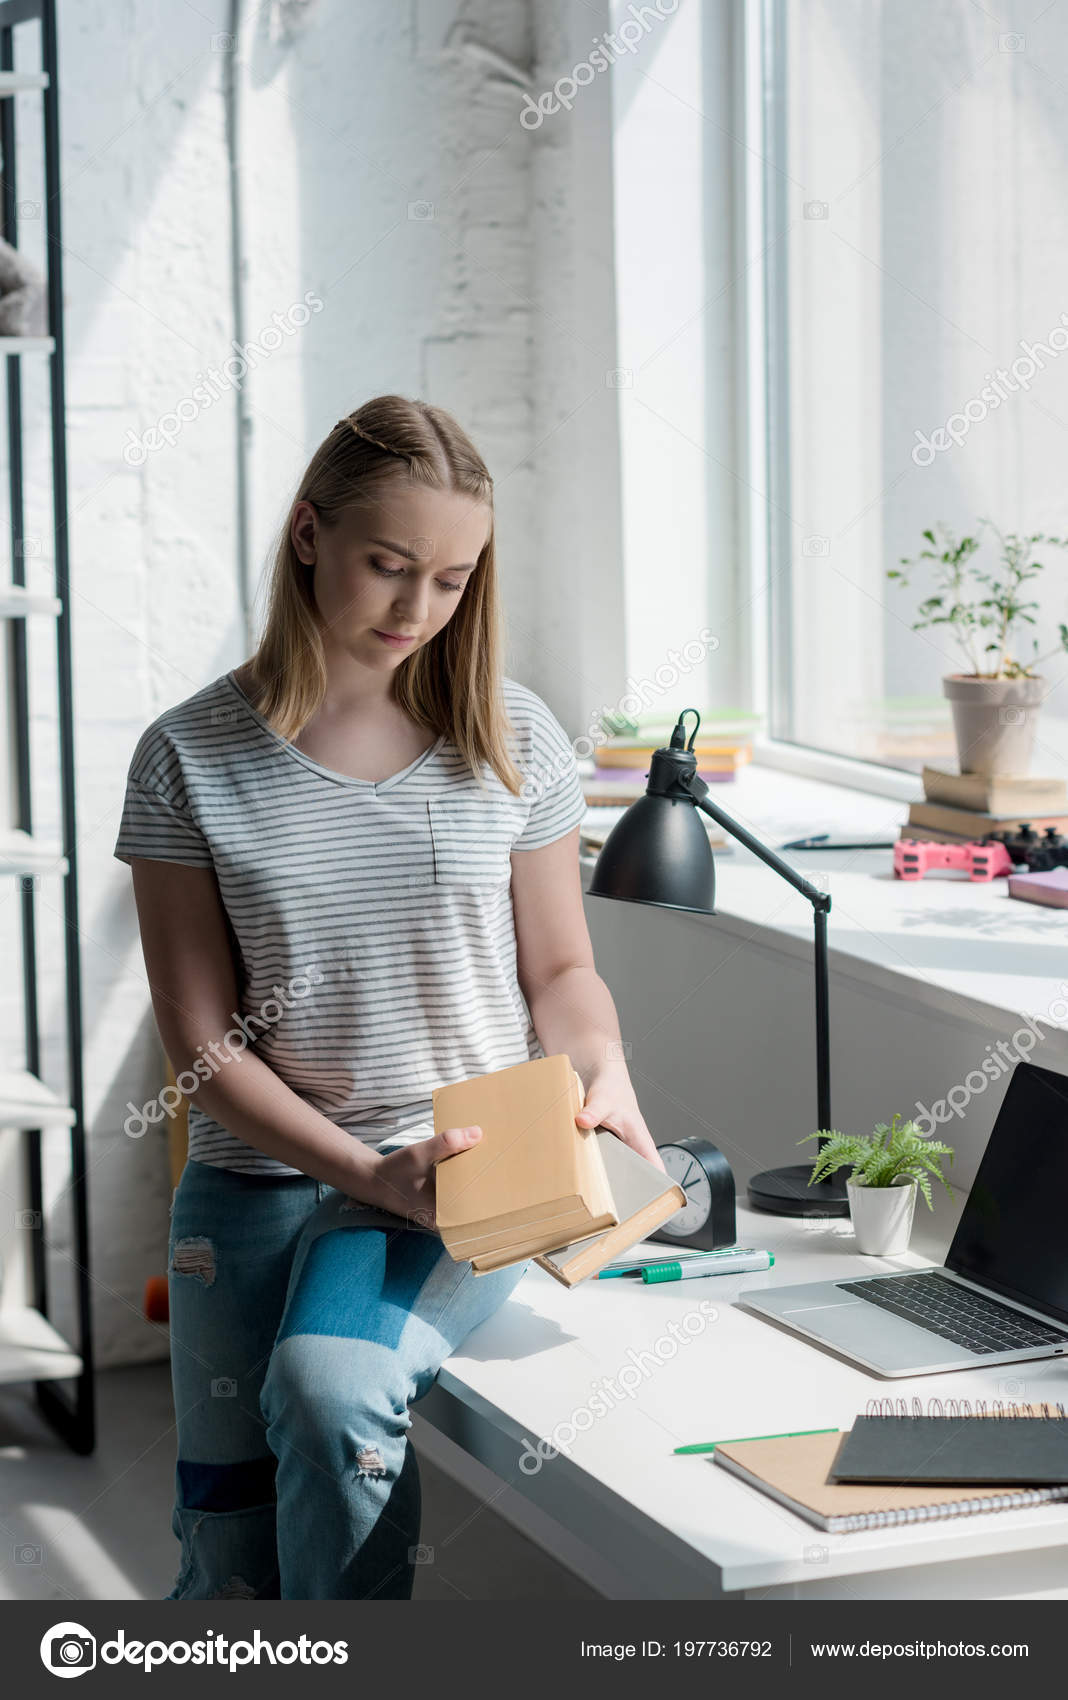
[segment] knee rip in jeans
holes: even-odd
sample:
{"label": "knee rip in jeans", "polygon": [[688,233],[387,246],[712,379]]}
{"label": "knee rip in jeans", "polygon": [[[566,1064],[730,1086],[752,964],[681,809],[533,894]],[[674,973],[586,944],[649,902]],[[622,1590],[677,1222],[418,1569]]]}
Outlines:
{"label": "knee rip in jeans", "polygon": [[369,1444],[360,1448],[357,1454],[357,1476],[367,1476],[372,1475],[381,1476],[385,1474],[385,1465],[379,1447]]}
{"label": "knee rip in jeans", "polygon": [[[206,1598],[221,1600],[232,1599],[257,1599],[257,1590],[242,1576],[235,1573],[219,1588]],[[183,1565],[176,1586],[180,1587],[182,1583],[188,1576],[192,1567],[191,1554],[192,1541],[198,1532],[203,1519],[198,1517],[193,1524],[190,1533],[190,1556]]]}
{"label": "knee rip in jeans", "polygon": [[240,1576],[233,1574],[225,1585],[208,1597],[212,1599],[253,1599],[257,1598],[256,1590]]}
{"label": "knee rip in jeans", "polygon": [[189,1236],[176,1241],[174,1245],[171,1268],[174,1273],[194,1276],[207,1286],[214,1282],[216,1273],[214,1243],[204,1236]]}

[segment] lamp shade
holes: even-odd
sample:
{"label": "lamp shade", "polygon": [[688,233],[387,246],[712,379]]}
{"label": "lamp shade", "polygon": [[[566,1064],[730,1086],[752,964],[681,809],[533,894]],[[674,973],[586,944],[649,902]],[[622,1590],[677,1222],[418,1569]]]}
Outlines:
{"label": "lamp shade", "polygon": [[692,799],[647,794],[631,804],[609,834],[598,857],[587,891],[589,895],[713,914],[715,902],[715,868],[708,833]]}

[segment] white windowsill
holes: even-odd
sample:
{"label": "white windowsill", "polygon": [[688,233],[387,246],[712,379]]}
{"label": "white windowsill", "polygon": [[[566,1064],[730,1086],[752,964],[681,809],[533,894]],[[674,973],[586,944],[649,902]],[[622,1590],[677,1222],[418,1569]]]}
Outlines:
{"label": "white windowsill", "polygon": [[849,789],[908,803],[922,798],[922,783],[918,774],[773,739],[758,737],[754,742],[754,763]]}
{"label": "white windowsill", "polygon": [[[970,1027],[979,1025],[1000,1036],[1019,1027],[1021,1013],[1044,1017],[1068,997],[1068,912],[1010,899],[1004,878],[984,885],[956,872],[932,875],[914,883],[894,879],[890,849],[876,851],[790,852],[785,857],[814,883],[826,880],[832,901],[828,930],[832,974],[837,984],[853,979],[890,1000],[928,1008]],[[824,832],[895,840],[907,813],[906,803],[754,762],[734,782],[713,787],[712,799],[772,849],[789,840]],[[757,948],[811,961],[813,925],[811,904],[737,843],[728,854],[716,852],[716,917],[692,916],[697,925],[719,927]],[[1068,1053],[1068,1023],[1063,1016],[1052,1024],[1067,1028],[1054,1042]],[[584,888],[595,864],[593,857],[583,857]]]}

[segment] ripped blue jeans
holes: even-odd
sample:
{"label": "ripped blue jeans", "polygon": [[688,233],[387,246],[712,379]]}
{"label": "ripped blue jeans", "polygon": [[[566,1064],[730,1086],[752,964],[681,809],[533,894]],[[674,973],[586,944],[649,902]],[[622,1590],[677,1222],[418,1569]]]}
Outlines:
{"label": "ripped blue jeans", "polygon": [[416,1456],[407,1436],[410,1404],[428,1392],[445,1358],[511,1295],[528,1263],[475,1277],[468,1262],[453,1262],[438,1235],[368,1206],[309,1176],[255,1176],[189,1161],[173,1194],[168,1259],[172,1375],[178,1439],[173,1530],[181,1545],[180,1569],[169,1598],[410,1599],[419,1554],[420,1488]]}

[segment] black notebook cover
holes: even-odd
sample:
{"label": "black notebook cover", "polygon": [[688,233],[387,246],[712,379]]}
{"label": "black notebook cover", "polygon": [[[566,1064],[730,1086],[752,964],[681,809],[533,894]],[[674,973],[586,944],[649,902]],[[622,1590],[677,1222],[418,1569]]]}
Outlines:
{"label": "black notebook cover", "polygon": [[839,1482],[1054,1485],[1068,1484],[1068,1419],[1057,1417],[1019,1417],[865,1416],[856,1418],[831,1467],[831,1477]]}

